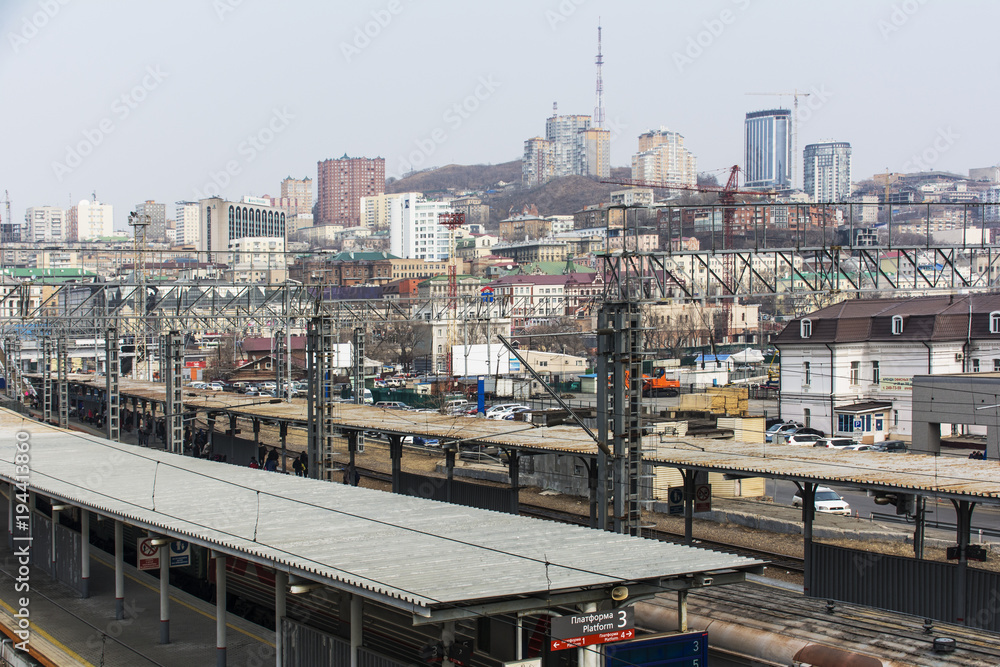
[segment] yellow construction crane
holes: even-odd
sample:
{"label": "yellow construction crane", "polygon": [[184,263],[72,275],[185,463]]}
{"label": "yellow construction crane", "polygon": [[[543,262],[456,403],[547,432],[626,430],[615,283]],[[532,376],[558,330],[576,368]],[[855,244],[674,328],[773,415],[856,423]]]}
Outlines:
{"label": "yellow construction crane", "polygon": [[798,137],[797,133],[798,117],[798,101],[799,97],[806,97],[811,95],[811,93],[805,92],[801,92],[796,89],[791,92],[777,93],[745,93],[748,95],[756,95],[784,97],[791,96],[793,99],[793,109],[792,124],[793,142],[794,146],[792,160],[792,186],[795,187],[797,178],[797,158],[799,151]]}

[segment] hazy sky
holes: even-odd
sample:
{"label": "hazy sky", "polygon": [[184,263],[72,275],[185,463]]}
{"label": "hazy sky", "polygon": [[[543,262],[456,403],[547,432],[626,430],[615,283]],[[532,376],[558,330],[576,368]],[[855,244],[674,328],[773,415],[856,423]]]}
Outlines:
{"label": "hazy sky", "polygon": [[128,211],[145,199],[172,202],[220,192],[225,196],[276,194],[284,176],[316,177],[316,160],[346,155],[385,157],[387,174],[451,163],[498,163],[521,157],[524,139],[541,134],[555,101],[561,113],[591,114],[594,108],[597,20],[603,24],[605,108],[613,132],[612,165],[628,166],[640,132],[661,125],[682,133],[704,172],[742,162],[743,121],[746,111],[791,105],[791,98],[747,96],[752,92],[808,91],[813,95],[800,99],[799,146],[831,138],[852,143],[855,181],[879,171],[949,170],[959,172],[1000,162],[996,130],[999,2],[942,0],[716,0],[692,1],[510,0],[487,3],[451,0],[270,0],[4,0],[0,5],[0,82],[3,96],[0,189],[9,191],[16,220],[32,205],[69,205],[92,194],[115,205],[116,227],[124,227]]}

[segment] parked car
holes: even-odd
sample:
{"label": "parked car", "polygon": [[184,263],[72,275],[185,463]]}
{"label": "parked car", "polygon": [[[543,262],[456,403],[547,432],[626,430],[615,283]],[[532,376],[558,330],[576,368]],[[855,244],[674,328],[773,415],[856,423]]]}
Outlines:
{"label": "parked car", "polygon": [[906,452],[908,448],[907,443],[901,440],[888,440],[873,444],[877,451],[892,452]]}
{"label": "parked car", "polygon": [[492,420],[502,420],[507,418],[515,413],[515,411],[525,411],[531,409],[527,406],[516,404],[512,404],[500,410],[495,410],[492,412],[487,412],[486,418]]}
{"label": "parked car", "polygon": [[864,444],[856,443],[842,449],[849,451],[883,451],[877,445],[873,444]]}
{"label": "parked car", "polygon": [[791,445],[811,445],[820,439],[820,436],[812,434],[801,434],[794,433],[787,436],[786,444]]}
{"label": "parked car", "polygon": [[[816,512],[849,516],[851,514],[849,505],[837,492],[827,487],[817,487],[815,493],[814,506]],[[802,501],[801,492],[797,491],[792,501],[792,506],[798,508],[802,507]]]}
{"label": "parked car", "polygon": [[410,410],[410,406],[405,403],[396,401],[379,401],[381,402],[375,403],[375,407],[390,410]]}
{"label": "parked car", "polygon": [[809,427],[800,427],[791,432],[792,434],[799,435],[816,435],[820,437],[825,437],[825,433],[823,431]]}
{"label": "parked car", "polygon": [[794,431],[803,426],[799,423],[795,422],[787,422],[773,425],[765,431],[765,438],[766,442],[771,443],[778,434],[786,434]]}
{"label": "parked car", "polygon": [[840,438],[831,437],[827,438],[820,438],[812,443],[814,447],[820,447],[840,449],[848,449],[852,448],[857,444],[853,439],[841,437]]}
{"label": "parked car", "polygon": [[210,384],[207,388],[214,391],[223,391],[224,389],[224,385],[220,383],[214,382]]}

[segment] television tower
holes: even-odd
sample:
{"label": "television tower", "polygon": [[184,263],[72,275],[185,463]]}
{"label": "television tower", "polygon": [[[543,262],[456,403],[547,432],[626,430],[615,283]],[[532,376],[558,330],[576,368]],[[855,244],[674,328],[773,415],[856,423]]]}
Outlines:
{"label": "television tower", "polygon": [[599,21],[598,30],[598,50],[596,58],[597,77],[596,82],[596,105],[593,119],[593,123],[596,128],[603,128],[605,120],[605,112],[603,98],[603,86],[602,71],[603,59],[601,45],[601,27]]}

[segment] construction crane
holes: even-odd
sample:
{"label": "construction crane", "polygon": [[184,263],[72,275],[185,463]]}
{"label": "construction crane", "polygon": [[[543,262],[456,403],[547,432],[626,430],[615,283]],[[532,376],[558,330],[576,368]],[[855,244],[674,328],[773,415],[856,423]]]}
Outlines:
{"label": "construction crane", "polygon": [[793,189],[796,185],[797,177],[797,158],[799,151],[799,147],[797,130],[798,120],[798,103],[799,97],[808,97],[812,93],[805,92],[801,92],[796,89],[791,92],[779,93],[745,93],[748,95],[779,97],[779,104],[781,97],[791,96],[793,100],[792,130],[793,136],[792,177],[792,183]]}
{"label": "construction crane", "polygon": [[[601,179],[603,183],[658,189],[681,190],[708,193],[718,193],[719,203],[723,208],[723,250],[734,249],[735,204],[737,196],[747,196],[764,197],[773,195],[773,191],[759,190],[738,190],[738,181],[740,170],[739,165],[733,165],[729,170],[729,176],[724,186],[686,185],[636,179]],[[732,254],[726,254],[723,258],[724,278],[726,285],[730,285],[734,271]],[[730,316],[732,308],[732,299],[722,299],[722,305],[727,336],[730,329]]]}
{"label": "construction crane", "polygon": [[446,360],[449,378],[452,374],[452,354],[451,349],[456,337],[458,295],[457,290],[457,263],[455,255],[455,230],[465,224],[465,214],[461,212],[439,214],[438,223],[448,228],[449,232],[448,279],[448,305],[450,313],[448,332],[448,341],[446,355]]}

